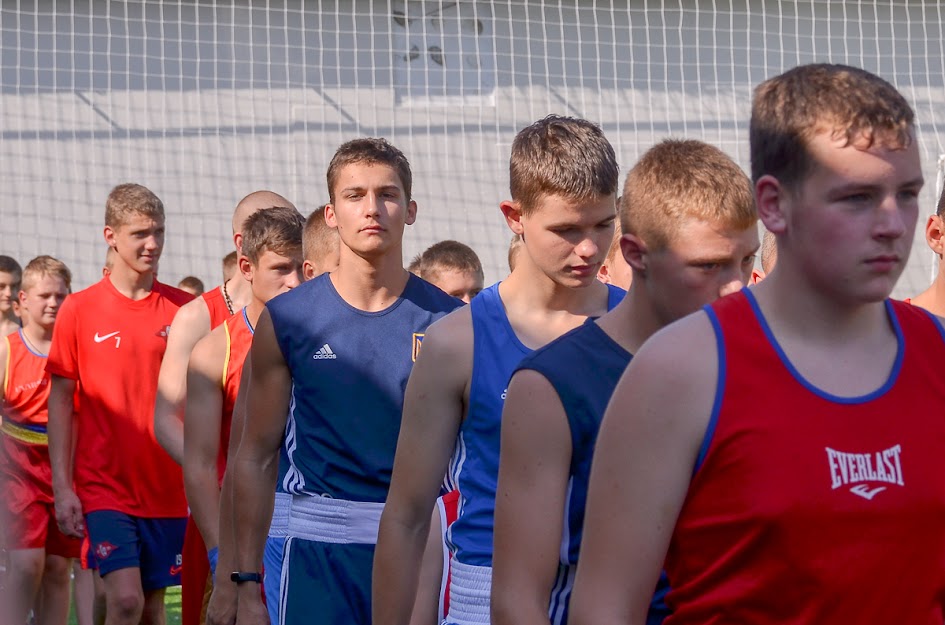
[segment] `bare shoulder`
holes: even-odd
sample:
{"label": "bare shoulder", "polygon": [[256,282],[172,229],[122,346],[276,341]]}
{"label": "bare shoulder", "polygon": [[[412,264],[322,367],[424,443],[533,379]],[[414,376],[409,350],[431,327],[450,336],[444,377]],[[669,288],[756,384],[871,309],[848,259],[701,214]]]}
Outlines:
{"label": "bare shoulder", "polygon": [[470,306],[467,305],[457,309],[433,323],[427,328],[422,345],[421,357],[429,361],[433,360],[440,361],[445,360],[457,365],[467,359],[471,360],[473,345],[473,333]]}
{"label": "bare shoulder", "polygon": [[198,340],[191,354],[189,366],[191,370],[213,375],[222,375],[222,369],[226,355],[226,333],[225,324],[221,324],[207,335]]}
{"label": "bare shoulder", "polygon": [[179,308],[174,317],[171,327],[171,337],[175,333],[188,335],[198,337],[206,335],[210,330],[210,312],[206,300],[202,297],[196,297]]}

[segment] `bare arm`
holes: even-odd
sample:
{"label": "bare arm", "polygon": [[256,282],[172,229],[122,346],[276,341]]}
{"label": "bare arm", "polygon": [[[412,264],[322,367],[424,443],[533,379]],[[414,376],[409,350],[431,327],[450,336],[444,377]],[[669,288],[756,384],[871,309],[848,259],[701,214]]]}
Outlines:
{"label": "bare arm", "polygon": [[644,345],[622,377],[609,404],[598,437],[592,471],[580,562],[570,607],[570,624],[577,625],[628,623],[643,625],[676,522],[686,495],[694,465],[712,409],[716,389],[717,361],[714,333],[704,312],[695,314],[655,335]]}
{"label": "bare arm", "polygon": [[565,411],[553,387],[544,376],[533,370],[522,370],[513,376],[507,393],[502,416],[501,447],[495,517],[492,596],[491,609],[494,625],[517,624],[549,625],[549,598],[557,575],[572,448],[571,436]]}
{"label": "bare arm", "polygon": [[[278,452],[285,428],[289,405],[292,381],[290,372],[279,347],[268,310],[264,310],[258,321],[249,357],[251,361],[248,411],[238,452],[230,468],[233,472],[234,500],[240,502],[234,513],[237,569],[244,571],[260,571],[264,545],[271,520],[278,469]],[[257,584],[245,583],[238,588],[239,606],[237,617],[239,623],[267,622],[268,614],[262,604]]]}
{"label": "bare arm", "polygon": [[184,460],[183,469],[186,492],[192,516],[208,549],[218,547],[218,533],[220,510],[220,495],[217,463],[220,445],[223,403],[222,375],[225,358],[225,338],[221,333],[213,332],[198,342],[192,353],[187,373],[187,386],[184,423]]}
{"label": "bare arm", "polygon": [[178,464],[182,464],[184,459],[184,436],[183,413],[186,394],[186,381],[188,361],[195,344],[210,332],[210,317],[206,302],[203,298],[199,297],[180,307],[173,320],[168,335],[167,346],[163,357],[158,380],[158,387],[153,417],[155,436],[158,442]]}
{"label": "bare arm", "polygon": [[373,574],[373,622],[377,625],[404,625],[409,622],[417,591],[423,551],[430,531],[430,519],[464,413],[464,396],[472,365],[472,333],[469,312],[466,306],[440,320],[427,331],[421,352],[412,372],[406,389],[403,419],[395,457],[391,486],[380,524]]}
{"label": "bare arm", "polygon": [[74,396],[77,384],[75,380],[52,374],[50,393],[48,401],[48,443],[51,467],[56,516],[60,528],[65,534],[76,537],[84,536],[84,523],[81,505],[73,487],[73,442]]}
{"label": "bare arm", "polygon": [[443,573],[443,561],[445,545],[443,540],[439,509],[435,508],[432,514],[430,522],[430,529],[423,553],[418,580],[418,587],[411,617],[410,625],[437,625],[442,619],[438,613],[439,601],[439,594]]}
{"label": "bare arm", "polygon": [[232,625],[235,621],[237,603],[236,586],[226,574],[236,569],[236,546],[234,522],[233,471],[229,469],[235,461],[244,428],[251,374],[251,361],[248,357],[244,362],[240,386],[235,403],[231,424],[231,432],[227,452],[227,469],[224,474],[220,497],[219,530],[219,546],[217,569],[222,572],[214,581],[212,594],[207,610],[207,621],[209,625]]}

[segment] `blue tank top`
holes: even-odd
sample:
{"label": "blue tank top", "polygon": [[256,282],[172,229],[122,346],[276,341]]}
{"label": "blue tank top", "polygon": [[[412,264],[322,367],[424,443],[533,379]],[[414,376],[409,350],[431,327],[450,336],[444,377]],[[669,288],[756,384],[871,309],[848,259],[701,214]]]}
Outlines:
{"label": "blue tank top", "polygon": [[411,274],[402,295],[387,309],[371,313],[352,307],[337,293],[327,273],[273,299],[267,304],[277,340],[293,379],[284,445],[288,467],[282,483],[287,493],[317,495],[362,502],[385,502],[388,493],[407,380],[427,326],[463,303]]}
{"label": "blue tank top", "polygon": [[[549,615],[554,625],[567,623],[569,602],[580,549],[593,450],[601,422],[611,396],[632,355],[620,346],[596,323],[589,321],[522,360],[517,370],[530,369],[542,374],[554,388],[566,413],[571,436],[572,451],[562,537],[559,568],[549,605]],[[664,601],[668,583],[664,573],[661,577],[647,620],[648,625],[660,623],[669,613]]]}
{"label": "blue tank top", "polygon": [[[480,292],[470,303],[474,337],[472,377],[470,382],[468,411],[460,429],[447,477],[447,486],[460,490],[458,518],[450,527],[447,538],[455,557],[462,563],[477,566],[492,566],[494,510],[500,448],[500,424],[503,405],[511,375],[525,357],[532,353],[518,338],[512,328],[499,295],[498,283]],[[621,289],[609,285],[608,311],[617,305],[626,293]]]}

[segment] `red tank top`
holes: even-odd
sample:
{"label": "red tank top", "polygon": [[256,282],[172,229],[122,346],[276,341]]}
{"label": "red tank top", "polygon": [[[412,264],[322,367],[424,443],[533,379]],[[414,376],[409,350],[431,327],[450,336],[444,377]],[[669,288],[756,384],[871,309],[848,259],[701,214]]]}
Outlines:
{"label": "red tank top", "polygon": [[[48,421],[48,412],[47,405],[50,392],[50,376],[45,370],[47,356],[34,351],[24,340],[23,331],[19,330],[3,338],[7,343],[7,359],[4,381],[4,398],[1,405],[5,425],[4,432],[23,442],[37,444],[46,444],[45,427]],[[25,429],[21,426],[39,426]]]}
{"label": "red tank top", "polygon": [[210,326],[211,330],[217,327],[233,315],[230,311],[222,292],[222,284],[208,291],[204,292],[201,296],[207,304],[210,317]]}
{"label": "red tank top", "polygon": [[222,381],[224,395],[220,447],[218,461],[218,471],[221,484],[226,466],[227,449],[230,435],[232,416],[240,384],[243,366],[252,343],[253,335],[253,329],[248,319],[245,307],[240,312],[228,318],[224,323],[227,342]]}
{"label": "red tank top", "polygon": [[888,299],[887,311],[899,339],[899,351],[892,372],[883,387],[861,398],[836,398],[814,388],[797,373],[774,340],[748,289],[713,303],[710,314],[720,344],[720,391],[703,447],[704,454],[693,478],[673,535],[665,566],[672,589],[666,601],[674,611],[665,625],[720,623],[791,624],[864,623],[941,625],[945,617],[945,403],[945,345],[942,328],[923,309]]}

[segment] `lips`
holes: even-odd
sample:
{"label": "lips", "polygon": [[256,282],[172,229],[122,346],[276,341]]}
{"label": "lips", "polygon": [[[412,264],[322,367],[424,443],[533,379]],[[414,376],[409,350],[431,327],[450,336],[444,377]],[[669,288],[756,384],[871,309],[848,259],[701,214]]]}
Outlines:
{"label": "lips", "polygon": [[877,271],[887,271],[897,266],[900,262],[900,257],[896,255],[879,255],[866,260],[866,264]]}

